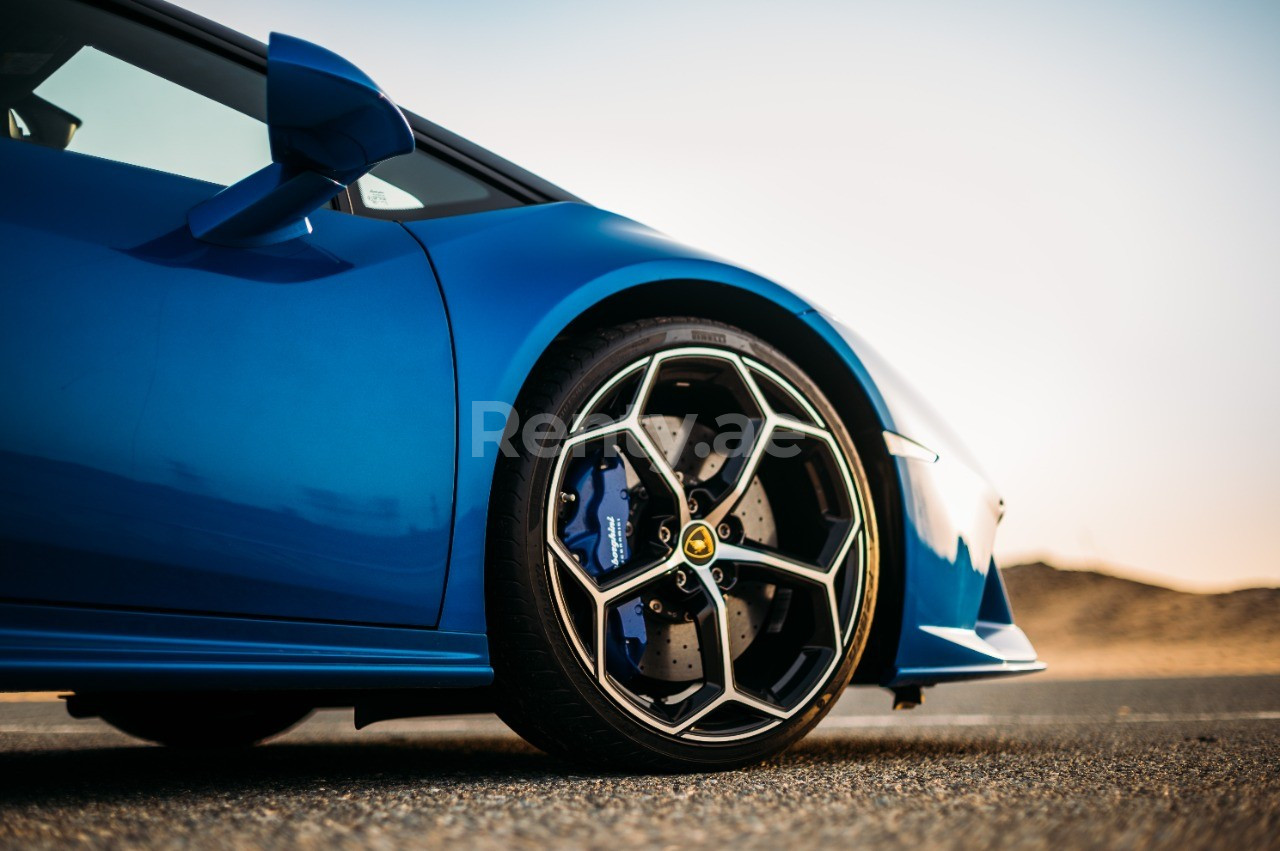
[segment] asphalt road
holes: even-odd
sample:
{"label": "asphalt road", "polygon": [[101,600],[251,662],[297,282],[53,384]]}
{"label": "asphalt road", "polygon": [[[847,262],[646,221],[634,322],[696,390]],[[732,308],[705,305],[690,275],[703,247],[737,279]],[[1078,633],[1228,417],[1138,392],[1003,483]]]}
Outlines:
{"label": "asphalt road", "polygon": [[886,692],[852,691],[819,730],[778,760],[751,769],[714,775],[648,776],[596,773],[554,761],[524,745],[491,717],[389,721],[358,733],[351,730],[349,713],[323,712],[274,743],[243,753],[189,755],[135,743],[94,721],[74,721],[53,703],[0,703],[0,847],[388,847],[449,845],[466,848],[691,846],[778,847],[933,847],[1280,848],[1280,677],[1098,682],[1016,681],[943,687],[930,692],[924,708],[890,715]]}

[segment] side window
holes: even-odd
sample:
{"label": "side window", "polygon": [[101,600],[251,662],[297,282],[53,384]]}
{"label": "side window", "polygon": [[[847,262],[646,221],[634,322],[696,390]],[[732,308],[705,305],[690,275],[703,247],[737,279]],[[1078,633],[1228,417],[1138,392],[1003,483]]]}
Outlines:
{"label": "side window", "polygon": [[8,139],[68,150],[227,186],[271,162],[265,119],[265,75],[183,41],[72,0],[19,0],[16,10],[6,10],[6,28],[0,36],[0,100],[8,113]]}
{"label": "side window", "polygon": [[[0,31],[0,105],[7,113],[9,139],[100,157],[228,186],[268,164],[271,158],[266,124],[266,75],[182,40],[74,0],[17,0]],[[394,220],[414,220],[519,206],[525,202],[424,149],[384,162],[348,189],[352,212],[365,217]]]}
{"label": "side window", "polygon": [[349,188],[353,212],[361,216],[405,221],[520,206],[522,202],[482,180],[421,150],[383,162]]}

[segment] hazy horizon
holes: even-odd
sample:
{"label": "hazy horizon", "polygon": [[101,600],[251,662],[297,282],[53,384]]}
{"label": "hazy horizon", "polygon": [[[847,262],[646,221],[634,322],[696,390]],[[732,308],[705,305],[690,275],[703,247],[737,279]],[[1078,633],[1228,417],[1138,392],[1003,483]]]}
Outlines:
{"label": "hazy horizon", "polygon": [[1280,504],[1280,336],[1270,328],[1280,313],[1280,6],[1260,2],[895,4],[890,2],[656,3],[640,7],[585,2],[497,3],[179,0],[196,11],[262,40],[274,29],[317,41],[356,62],[404,105],[603,206],[755,269],[841,315],[921,389],[981,459],[1009,505],[996,550],[1004,564],[1042,559],[1197,590],[1280,584],[1280,539],[1271,533]]}

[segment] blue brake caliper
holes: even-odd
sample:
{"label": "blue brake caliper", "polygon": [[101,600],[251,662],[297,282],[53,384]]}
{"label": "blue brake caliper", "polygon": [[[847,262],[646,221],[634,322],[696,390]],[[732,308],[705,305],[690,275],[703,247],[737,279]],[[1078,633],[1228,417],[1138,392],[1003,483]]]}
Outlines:
{"label": "blue brake caliper", "polygon": [[[566,476],[566,484],[574,490],[576,510],[563,529],[561,540],[578,559],[586,572],[599,579],[624,566],[630,557],[626,529],[630,515],[626,465],[616,453],[601,453],[595,456],[576,460]],[[638,664],[643,655],[647,641],[642,599],[638,596],[616,606],[608,615],[606,665],[614,675],[629,679],[639,673]]]}

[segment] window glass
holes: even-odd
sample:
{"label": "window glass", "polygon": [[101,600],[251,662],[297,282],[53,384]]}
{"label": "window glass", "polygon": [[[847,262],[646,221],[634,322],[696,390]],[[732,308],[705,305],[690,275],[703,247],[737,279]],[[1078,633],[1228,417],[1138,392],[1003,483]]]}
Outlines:
{"label": "window glass", "polygon": [[352,187],[351,198],[353,209],[356,213],[370,217],[403,220],[419,219],[519,206],[521,202],[484,181],[421,150],[382,162]]}
{"label": "window glass", "polygon": [[[5,27],[0,29],[0,105],[8,114],[8,138],[155,169],[226,186],[270,163],[265,75],[195,45],[73,0],[19,0],[5,12]],[[464,169],[421,149],[382,163],[349,189],[352,212],[362,216],[395,220],[421,219],[518,206],[525,202]]]}
{"label": "window glass", "polygon": [[405,211],[423,209],[425,205],[420,199],[406,191],[372,174],[369,174],[358,180],[357,187],[361,203],[370,210]]}
{"label": "window glass", "polygon": [[265,118],[265,77],[260,73],[185,42],[98,10],[65,0],[45,0],[39,3],[20,2],[12,25],[2,38],[6,57],[23,56],[13,73],[4,74],[0,88],[9,116],[9,137],[225,185],[235,182],[271,162]]}

